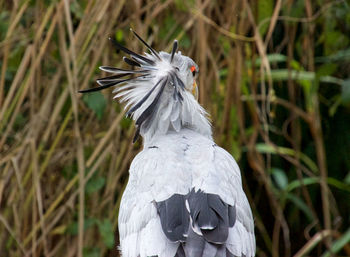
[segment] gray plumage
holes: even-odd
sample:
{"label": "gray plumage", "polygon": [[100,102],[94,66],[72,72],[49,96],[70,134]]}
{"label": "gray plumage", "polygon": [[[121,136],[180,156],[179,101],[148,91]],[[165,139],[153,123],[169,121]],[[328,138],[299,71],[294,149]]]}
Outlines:
{"label": "gray plumage", "polygon": [[177,52],[178,42],[174,42],[171,53],[157,52],[152,48],[138,35],[134,32],[135,36],[150,50],[150,54],[140,55],[121,45],[113,39],[111,40],[115,47],[130,56],[122,58],[132,69],[121,69],[102,65],[101,69],[114,75],[97,80],[99,87],[80,91],[81,93],[91,92],[117,86],[113,91],[121,102],[126,102],[127,115],[135,120],[136,130],[134,141],[142,135],[144,148],[134,159],[129,169],[130,177],[121,201],[118,220],[121,253],[123,257],[147,257],[151,256],[166,257],[251,257],[255,255],[254,222],[249,204],[243,190],[239,167],[231,155],[214,143],[210,124],[207,118],[208,114],[197,102],[198,90],[195,80],[198,73],[198,65],[191,59]]}

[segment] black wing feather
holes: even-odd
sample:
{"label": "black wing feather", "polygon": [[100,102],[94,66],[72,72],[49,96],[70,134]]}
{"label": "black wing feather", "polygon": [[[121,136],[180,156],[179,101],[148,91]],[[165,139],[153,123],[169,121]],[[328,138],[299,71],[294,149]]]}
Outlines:
{"label": "black wing feather", "polygon": [[187,232],[189,225],[189,217],[186,209],[185,202],[185,195],[175,194],[166,200],[157,203],[157,208],[161,222],[162,228],[165,234],[170,241],[175,242],[183,242],[186,240]]}
{"label": "black wing feather", "polygon": [[213,243],[220,244],[224,243],[227,239],[228,235],[229,224],[228,209],[228,205],[224,203],[218,195],[205,193],[199,190],[197,192],[193,189],[188,195],[188,199],[190,210],[190,214],[194,223],[199,227],[202,233],[204,238],[209,242]]}
{"label": "black wing feather", "polygon": [[[163,232],[170,241],[176,242],[180,242],[180,244],[175,257],[182,257],[186,256],[195,257],[233,257],[234,255],[227,249],[225,244],[228,237],[228,229],[234,225],[236,215],[236,211],[235,207],[228,205],[221,199],[219,195],[207,193],[193,188],[187,195],[174,194],[166,200],[156,203],[158,212],[162,227]],[[196,231],[200,228],[201,234]]]}

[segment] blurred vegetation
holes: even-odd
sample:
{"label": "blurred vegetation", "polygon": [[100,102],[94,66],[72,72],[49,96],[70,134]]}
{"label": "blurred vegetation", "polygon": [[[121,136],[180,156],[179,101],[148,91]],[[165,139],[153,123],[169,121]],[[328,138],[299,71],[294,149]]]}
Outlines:
{"label": "blurred vegetation", "polygon": [[199,65],[200,102],[211,114],[215,139],[237,159],[241,168],[245,190],[252,206],[256,224],[257,256],[350,256],[350,25],[350,3],[344,0],[245,0],[239,1],[181,0],[128,1],[66,0],[0,0],[0,256],[77,256],[92,257],[117,255],[114,244],[119,202],[127,177],[128,166],[141,147],[141,143],[131,144],[134,127],[129,119],[124,118],[122,106],[112,100],[111,90],[82,96],[76,90],[94,86],[96,78],[104,76],[97,68],[101,65],[121,66],[121,57],[108,42],[108,36],[113,36],[120,42],[137,51],[146,51],[129,32],[129,27],[133,28],[158,50],[168,50],[175,38],[179,40],[181,51],[195,60]]}

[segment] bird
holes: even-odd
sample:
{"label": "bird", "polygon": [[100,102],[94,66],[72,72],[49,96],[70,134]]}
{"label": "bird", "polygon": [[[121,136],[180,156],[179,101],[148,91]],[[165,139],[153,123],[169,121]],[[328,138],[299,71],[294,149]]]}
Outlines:
{"label": "bird", "polygon": [[97,80],[98,86],[78,92],[86,93],[114,87],[113,93],[120,102],[125,103],[126,116],[132,118],[135,122],[136,130],[133,143],[141,136],[143,140],[143,148],[131,162],[128,182],[122,196],[118,217],[118,224],[120,245],[119,249],[122,257],[250,257],[255,256],[256,247],[253,215],[247,198],[243,190],[240,169],[233,157],[213,141],[212,129],[208,114],[198,101],[198,87],[196,81],[199,70],[198,65],[190,58],[178,51],[178,41],[174,40],[171,52],[156,51],[143,39],[131,29],[136,38],[148,49],[148,53],[138,54],[119,43],[113,38],[109,38],[117,50],[127,54],[122,58],[131,69],[124,69],[108,66],[101,66],[100,69],[112,75]]}

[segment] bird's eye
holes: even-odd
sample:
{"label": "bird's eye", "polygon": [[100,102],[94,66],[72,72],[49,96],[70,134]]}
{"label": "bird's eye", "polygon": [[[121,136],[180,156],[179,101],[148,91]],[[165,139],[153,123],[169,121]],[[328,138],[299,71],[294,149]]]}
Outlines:
{"label": "bird's eye", "polygon": [[195,66],[191,66],[190,69],[192,73],[193,77],[195,77],[197,71],[196,70]]}

